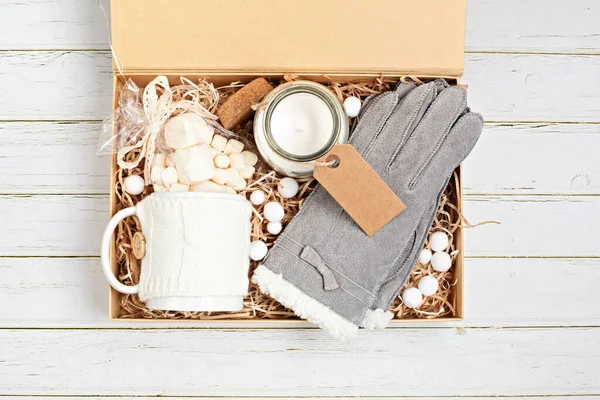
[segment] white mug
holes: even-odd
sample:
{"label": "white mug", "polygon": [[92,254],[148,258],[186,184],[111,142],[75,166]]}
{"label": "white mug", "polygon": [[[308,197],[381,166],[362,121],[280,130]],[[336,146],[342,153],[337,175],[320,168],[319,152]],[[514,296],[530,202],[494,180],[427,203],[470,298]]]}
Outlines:
{"label": "white mug", "polygon": [[[110,220],[103,234],[101,250],[101,258],[104,274],[113,288],[122,293],[139,295],[149,308],[182,311],[234,311],[243,309],[243,299],[248,293],[248,278],[251,206],[244,196],[232,194],[191,192],[161,192],[151,194],[136,205],[117,212]],[[138,285],[128,286],[118,281],[111,270],[109,254],[112,234],[118,223],[126,217],[134,215],[139,218],[146,243],[146,251],[141,263],[140,281]]]}

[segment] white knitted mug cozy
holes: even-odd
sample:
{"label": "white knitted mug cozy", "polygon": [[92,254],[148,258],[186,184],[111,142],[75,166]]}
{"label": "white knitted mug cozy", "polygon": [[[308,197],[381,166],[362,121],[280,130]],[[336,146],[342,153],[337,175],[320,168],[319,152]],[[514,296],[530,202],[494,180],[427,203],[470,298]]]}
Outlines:
{"label": "white knitted mug cozy", "polygon": [[[101,257],[104,272],[111,286],[119,292],[129,294],[138,293],[140,298],[149,308],[182,311],[234,311],[243,309],[243,299],[248,293],[249,244],[251,207],[248,201],[242,195],[192,192],[162,192],[151,194],[135,206],[122,210],[115,214],[106,227],[102,240]],[[112,232],[123,218],[135,215],[139,218],[146,243],[146,252],[142,259],[139,285],[133,286],[124,285],[116,279],[110,265],[110,249]]]}

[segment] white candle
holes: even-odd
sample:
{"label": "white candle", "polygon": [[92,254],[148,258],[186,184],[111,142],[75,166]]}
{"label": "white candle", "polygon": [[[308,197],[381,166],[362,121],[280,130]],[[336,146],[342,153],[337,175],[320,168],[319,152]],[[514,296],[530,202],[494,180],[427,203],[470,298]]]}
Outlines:
{"label": "white candle", "polygon": [[328,105],[321,98],[309,93],[294,93],[281,100],[273,110],[271,118],[271,131],[274,140],[281,149],[291,154],[299,156],[307,156],[318,152],[326,146],[331,139],[334,122],[334,118]]}
{"label": "white candle", "polygon": [[327,87],[311,81],[293,81],[278,86],[263,99],[257,110],[254,120],[254,138],[258,149],[264,161],[275,170],[281,174],[293,177],[307,177],[313,174],[314,167],[311,162],[323,156],[337,143],[345,143],[348,137],[348,119],[341,104],[337,98]]}

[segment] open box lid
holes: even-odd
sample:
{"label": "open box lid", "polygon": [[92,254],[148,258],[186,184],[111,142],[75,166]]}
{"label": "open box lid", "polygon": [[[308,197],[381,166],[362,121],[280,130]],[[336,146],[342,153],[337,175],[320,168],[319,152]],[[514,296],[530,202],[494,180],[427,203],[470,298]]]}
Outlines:
{"label": "open box lid", "polygon": [[111,9],[113,50],[124,73],[184,73],[225,72],[261,73],[276,72],[320,73],[354,73],[412,74],[423,76],[461,76],[463,72],[466,0],[152,0],[111,0]]}

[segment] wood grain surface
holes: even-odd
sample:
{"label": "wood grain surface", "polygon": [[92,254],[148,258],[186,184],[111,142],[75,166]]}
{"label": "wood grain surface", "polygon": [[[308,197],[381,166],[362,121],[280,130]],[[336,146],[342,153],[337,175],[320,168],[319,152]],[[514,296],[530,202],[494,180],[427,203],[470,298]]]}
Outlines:
{"label": "wood grain surface", "polygon": [[[3,0],[0,7],[0,215],[0,395],[12,400],[65,397],[69,399],[179,396],[209,399],[290,397],[381,398],[435,400],[455,397],[470,400],[497,397],[538,399],[542,398],[600,400],[600,294],[600,248],[595,232],[600,224],[600,33],[600,2],[593,0],[468,0],[464,83],[469,84],[469,102],[487,121],[479,144],[464,164],[464,211],[471,223],[494,219],[502,224],[472,228],[465,233],[465,321],[454,323],[413,322],[397,324],[384,332],[361,332],[359,340],[349,345],[339,344],[308,324],[226,323],[135,323],[107,321],[108,290],[97,259],[101,232],[108,219],[108,157],[95,155],[102,120],[109,115],[111,104],[111,60],[105,12],[109,12],[109,0]],[[389,51],[402,51],[400,41]]]}

